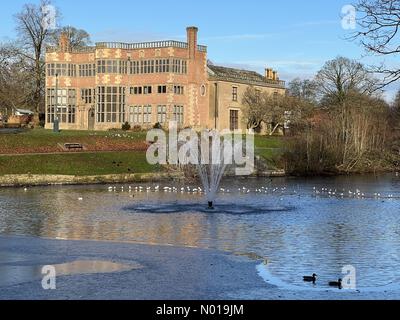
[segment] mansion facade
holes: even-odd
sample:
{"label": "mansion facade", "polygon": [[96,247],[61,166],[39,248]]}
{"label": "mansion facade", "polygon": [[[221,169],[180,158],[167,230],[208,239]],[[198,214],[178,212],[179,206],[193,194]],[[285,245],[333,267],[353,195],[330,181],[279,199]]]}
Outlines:
{"label": "mansion facade", "polygon": [[199,130],[204,128],[229,129],[234,130],[247,128],[247,122],[243,115],[243,109],[240,98],[248,86],[253,86],[261,90],[265,90],[272,94],[285,94],[285,82],[279,80],[277,72],[267,68],[265,76],[251,71],[220,67],[209,64],[207,58],[207,47],[197,44],[198,29],[190,26],[187,30],[187,42],[163,41],[127,44],[123,43],[97,43],[93,46],[71,49],[68,34],[62,34],[58,46],[46,48],[46,129],[52,129],[55,117],[59,119],[61,130],[98,130],[119,129],[127,121],[132,127],[149,128],[158,123],[167,128],[169,121],[176,121],[180,127],[191,127]]}

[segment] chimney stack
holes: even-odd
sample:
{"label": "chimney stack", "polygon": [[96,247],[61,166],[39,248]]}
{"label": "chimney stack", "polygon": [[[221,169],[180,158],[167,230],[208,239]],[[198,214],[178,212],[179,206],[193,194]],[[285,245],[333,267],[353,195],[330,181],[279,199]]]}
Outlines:
{"label": "chimney stack", "polygon": [[266,68],[265,71],[266,75],[265,73],[265,76],[267,80],[272,80],[273,78],[273,69],[269,68]]}
{"label": "chimney stack", "polygon": [[68,52],[70,49],[70,42],[68,33],[64,32],[62,32],[60,36],[59,43],[59,50],[62,52]]}
{"label": "chimney stack", "polygon": [[197,44],[198,28],[196,27],[188,27],[187,30],[187,39],[189,51],[189,59],[195,59],[197,50]]}

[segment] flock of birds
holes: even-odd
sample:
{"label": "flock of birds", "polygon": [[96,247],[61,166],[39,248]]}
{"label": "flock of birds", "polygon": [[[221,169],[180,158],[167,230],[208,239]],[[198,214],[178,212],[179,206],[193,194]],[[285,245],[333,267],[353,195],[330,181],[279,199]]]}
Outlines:
{"label": "flock of birds", "polygon": [[[118,192],[141,193],[176,193],[199,194],[204,194],[204,189],[201,187],[188,187],[190,186],[180,187],[168,186],[162,187],[158,185],[156,186],[130,186],[126,187],[122,186],[121,187],[111,186],[107,187],[108,192]],[[242,187],[237,189],[219,188],[218,192],[222,194],[228,194],[236,192],[238,193],[245,194],[255,193],[260,194],[274,194],[278,193],[282,194],[286,193],[287,189],[286,187],[280,188],[274,188],[264,187],[252,189],[246,187]],[[293,191],[294,195],[298,192]]]}
{"label": "flock of birds", "polygon": [[[162,186],[158,185],[156,186],[108,186],[107,189],[110,192],[128,192],[133,198],[136,193],[173,193],[190,194],[194,195],[198,194],[200,195],[206,193],[202,187],[193,187],[185,186],[181,187],[171,186]],[[317,197],[362,199],[391,200],[396,199],[400,199],[400,195],[375,193],[371,194],[365,193],[358,189],[354,190],[342,190],[326,188],[326,187],[321,188],[313,187],[312,196]],[[281,196],[288,195],[293,195],[301,197],[301,189],[295,190],[288,190],[287,187],[276,187],[268,186],[270,187],[253,188],[251,189],[244,186],[243,187],[231,189],[227,188],[219,188],[218,192],[222,194],[228,194],[232,193],[247,194],[253,193],[258,194],[272,194]],[[25,187],[24,190],[26,193],[29,189]],[[79,197],[78,200],[82,201],[83,197]]]}
{"label": "flock of birds", "polygon": [[368,194],[361,191],[357,189],[355,191],[353,190],[344,190],[330,189],[326,188],[318,189],[315,186],[313,189],[313,195],[319,197],[331,197],[342,198],[365,199],[400,199],[400,196],[395,196],[394,194],[390,194],[386,195],[379,193]]}
{"label": "flock of birds", "polygon": [[[303,279],[304,282],[311,282],[315,285],[317,280],[317,276],[315,273],[311,276],[304,276]],[[338,279],[338,281],[332,281],[327,284],[331,287],[335,287],[341,289],[342,289],[342,279]]]}

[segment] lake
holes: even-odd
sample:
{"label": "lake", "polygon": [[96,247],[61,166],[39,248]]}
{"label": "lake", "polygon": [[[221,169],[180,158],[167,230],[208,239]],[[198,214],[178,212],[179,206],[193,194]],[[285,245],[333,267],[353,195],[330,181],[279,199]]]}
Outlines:
{"label": "lake", "polygon": [[373,287],[383,287],[400,283],[400,178],[394,174],[376,176],[361,176],[320,178],[230,179],[224,180],[214,210],[208,210],[202,195],[192,191],[198,185],[162,184],[156,189],[157,184],[130,185],[115,185],[115,190],[103,185],[93,186],[63,186],[28,188],[0,188],[0,235],[21,235],[59,239],[116,241],[218,249],[258,259],[268,259],[270,273],[284,284],[306,287],[302,280],[303,275],[318,274],[322,285],[343,276],[342,269],[345,265],[355,266],[357,273],[357,284],[360,288]]}

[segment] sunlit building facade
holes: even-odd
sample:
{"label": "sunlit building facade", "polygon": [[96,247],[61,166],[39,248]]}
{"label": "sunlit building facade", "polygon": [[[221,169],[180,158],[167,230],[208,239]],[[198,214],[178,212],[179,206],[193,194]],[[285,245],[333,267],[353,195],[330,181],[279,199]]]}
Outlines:
{"label": "sunlit building facade", "polygon": [[[61,35],[58,47],[48,47],[46,53],[46,128],[52,129],[55,117],[59,119],[61,129],[76,130],[104,130],[120,128],[127,121],[131,126],[144,129],[152,127],[157,123],[166,128],[170,121],[176,121],[180,127],[189,127],[197,129],[214,128],[217,121],[219,128],[232,126],[236,129],[241,129],[246,125],[241,113],[232,112],[232,108],[240,111],[240,96],[234,101],[226,101],[227,105],[219,104],[220,111],[217,118],[215,111],[215,85],[216,81],[222,83],[224,79],[215,76],[215,68],[207,64],[207,47],[197,44],[198,28],[188,27],[186,42],[172,41],[164,41],[137,43],[96,43],[95,45],[76,49],[70,47],[69,38],[66,34]],[[279,87],[279,92],[284,91],[284,82],[258,76],[258,86],[265,79],[263,87]],[[243,81],[237,78],[238,84],[234,90],[242,91]],[[228,77],[226,81],[231,83],[236,80]],[[236,119],[228,119],[232,116]]]}

